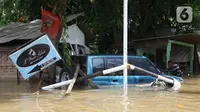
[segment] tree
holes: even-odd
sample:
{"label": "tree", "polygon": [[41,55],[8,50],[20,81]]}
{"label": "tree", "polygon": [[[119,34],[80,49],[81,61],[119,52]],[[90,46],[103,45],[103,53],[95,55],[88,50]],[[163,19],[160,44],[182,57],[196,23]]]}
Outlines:
{"label": "tree", "polygon": [[[81,12],[85,12],[85,17],[77,19],[77,21],[74,21],[70,24],[74,23],[78,21],[78,23],[83,23],[87,24],[92,33],[96,36],[95,37],[91,44],[93,43],[98,46],[99,53],[112,53],[115,51],[114,48],[121,48],[122,43],[123,15],[123,0],[62,0],[9,0],[9,2],[5,0],[6,2],[4,8],[4,13],[2,16],[2,8],[1,11],[1,17],[4,18],[0,20],[0,26],[10,23],[9,22],[15,21],[23,15],[29,16],[31,21],[32,20],[40,17],[40,7],[42,6],[46,9],[52,11],[56,8],[56,14],[60,16],[64,22],[67,16],[67,15]],[[199,27],[200,19],[200,2],[197,0],[175,0],[177,1],[169,0],[129,0],[129,20],[128,18],[129,24],[129,40],[139,38],[143,38],[154,35],[155,30],[158,29],[165,28],[163,27],[175,28],[177,32],[186,33],[191,32]],[[176,18],[176,6],[187,5],[192,6],[194,14],[193,21],[188,24],[183,24],[177,23]],[[67,23],[63,26],[67,27]],[[14,11],[14,13],[9,13]],[[153,33],[150,35],[148,34]]]}
{"label": "tree", "polygon": [[[138,38],[143,38],[147,37],[149,33],[154,33],[156,29],[160,29],[165,27],[174,28],[176,29],[177,33],[181,32],[182,33],[186,33],[191,32],[197,28],[199,27],[199,19],[200,21],[199,10],[200,2],[195,0],[175,0],[177,1],[170,0],[166,0],[162,1],[158,0],[129,0],[129,38],[130,40]],[[93,0],[92,5],[92,11],[88,13],[93,17],[88,21],[88,22],[96,35],[97,39],[97,43],[99,43],[99,51],[102,53],[106,53],[107,50],[108,52],[109,53],[113,53],[113,47],[110,45],[114,45],[120,47],[121,44],[122,46],[122,31],[123,7],[122,0],[115,1],[111,0],[103,0],[99,1],[97,0]],[[187,24],[183,24],[177,23],[176,18],[176,7],[183,5],[188,5],[192,7],[193,8],[194,16],[192,23]],[[110,50],[107,48],[111,48]],[[117,32],[116,34],[114,33]],[[152,36],[154,35],[149,35]]]}

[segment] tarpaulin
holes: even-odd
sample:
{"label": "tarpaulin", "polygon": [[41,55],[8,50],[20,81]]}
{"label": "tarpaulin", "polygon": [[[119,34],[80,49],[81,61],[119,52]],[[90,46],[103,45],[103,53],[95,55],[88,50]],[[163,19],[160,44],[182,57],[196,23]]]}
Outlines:
{"label": "tarpaulin", "polygon": [[176,62],[189,62],[190,60],[190,47],[186,47],[178,45],[176,45],[172,44],[171,55],[171,60],[175,61]]}

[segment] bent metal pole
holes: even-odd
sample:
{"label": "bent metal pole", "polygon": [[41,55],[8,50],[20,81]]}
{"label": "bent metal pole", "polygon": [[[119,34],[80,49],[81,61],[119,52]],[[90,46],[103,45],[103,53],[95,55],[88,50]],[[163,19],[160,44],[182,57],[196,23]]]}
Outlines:
{"label": "bent metal pole", "polygon": [[122,65],[108,69],[101,71],[96,72],[92,74],[84,76],[79,78],[78,80],[81,81],[95,77],[100,76],[101,76],[115,72],[120,71],[125,69],[123,68],[127,68],[133,70],[137,70],[148,73],[150,76],[155,77],[159,79],[168,83],[172,84],[172,87],[169,87],[173,90],[179,90],[181,86],[180,82],[173,78],[167,77],[165,77],[161,75],[156,74],[141,68],[135,66],[130,64],[126,64],[128,65]]}
{"label": "bent metal pole", "polygon": [[[128,49],[127,51],[128,45],[128,41],[127,43],[128,39],[128,24],[127,26],[128,22],[128,0],[124,0],[123,7],[123,11],[124,15],[123,20],[123,65],[127,65],[127,61]],[[127,81],[128,83],[127,76],[127,68],[128,67],[124,68],[123,73],[123,92],[126,97],[127,93],[127,88],[128,90],[127,85]]]}
{"label": "bent metal pole", "polygon": [[168,83],[174,84],[172,83],[174,83],[173,79],[167,78],[165,77],[154,73],[146,70],[139,67],[137,67],[133,65],[129,64],[129,68],[132,70],[137,70],[147,73],[152,76],[164,81]]}
{"label": "bent metal pole", "polygon": [[87,75],[79,78],[78,80],[81,81],[95,77],[104,75],[119,71],[123,70],[123,69],[128,67],[125,65],[121,65],[116,67],[115,67],[101,71],[96,72],[92,74]]}
{"label": "bent metal pole", "polygon": [[137,70],[148,73],[150,75],[166,82],[169,83],[173,84],[174,83],[173,79],[159,75],[152,72],[146,70],[139,67],[133,66],[135,65],[128,64],[126,65],[122,65],[108,69],[101,71],[96,72],[92,74],[87,75],[79,78],[80,82],[81,81],[95,77],[104,75],[119,71],[124,70],[124,68],[127,68],[133,70]]}
{"label": "bent metal pole", "polygon": [[180,89],[181,87],[181,83],[174,78],[167,77],[160,75],[154,73],[146,70],[139,67],[133,66],[135,65],[128,64],[128,68],[132,70],[137,70],[147,73],[153,77],[155,77],[159,79],[160,80],[164,81],[164,82],[172,84],[170,87],[171,90],[175,90],[175,91]]}

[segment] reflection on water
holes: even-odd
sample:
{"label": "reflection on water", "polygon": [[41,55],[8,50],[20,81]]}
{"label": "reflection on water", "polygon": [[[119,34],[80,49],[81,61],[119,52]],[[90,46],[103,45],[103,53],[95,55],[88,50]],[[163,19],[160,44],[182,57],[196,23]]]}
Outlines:
{"label": "reflection on water", "polygon": [[154,91],[150,88],[142,88],[131,86],[128,89],[128,96],[124,97],[122,91],[123,91],[122,87],[117,86],[107,87],[99,87],[102,89],[95,90],[97,89],[83,90],[73,90],[71,94],[68,96],[63,97],[62,91],[58,90],[52,92],[48,92],[42,91],[39,93],[36,92],[37,88],[37,85],[31,85],[27,82],[23,82],[17,86],[16,82],[10,81],[0,81],[0,106],[1,112],[66,112],[126,112],[199,112],[200,108],[200,78],[189,78],[191,79],[186,79],[182,86],[181,90],[179,92],[159,91]]}
{"label": "reflection on water", "polygon": [[124,107],[123,112],[128,112],[129,111],[128,108],[129,101],[128,100],[128,96],[124,96],[123,94],[123,101],[121,102]]}

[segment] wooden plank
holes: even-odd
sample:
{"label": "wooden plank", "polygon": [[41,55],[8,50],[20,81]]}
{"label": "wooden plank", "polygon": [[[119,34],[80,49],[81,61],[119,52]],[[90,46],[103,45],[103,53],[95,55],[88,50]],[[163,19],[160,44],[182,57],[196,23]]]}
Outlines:
{"label": "wooden plank", "polygon": [[185,46],[192,47],[193,49],[194,45],[195,44],[191,44],[179,41],[171,40],[168,41],[171,42],[171,43],[180,45]]}
{"label": "wooden plank", "polygon": [[72,78],[72,82],[68,87],[67,92],[66,90],[65,95],[68,94],[70,94],[73,87],[76,81],[78,74],[78,73],[80,69],[80,64],[78,62],[76,68],[73,79]]}
{"label": "wooden plank", "polygon": [[[86,80],[89,85],[94,89],[99,89],[99,87],[95,84],[94,84],[92,80],[88,79]],[[80,69],[79,72],[81,76],[85,76],[88,75],[84,73],[86,72],[82,72],[84,71]]]}

